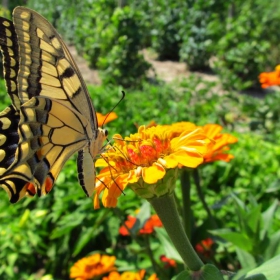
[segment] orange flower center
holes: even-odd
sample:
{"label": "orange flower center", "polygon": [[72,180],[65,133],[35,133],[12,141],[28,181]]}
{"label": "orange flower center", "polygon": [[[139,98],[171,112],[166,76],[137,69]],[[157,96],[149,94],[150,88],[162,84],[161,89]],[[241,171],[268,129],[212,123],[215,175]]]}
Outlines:
{"label": "orange flower center", "polygon": [[[145,143],[146,144],[140,145],[138,149],[135,147],[137,149],[128,148],[127,150],[128,156],[128,160],[132,163],[137,166],[149,166],[151,165],[158,160],[158,158],[162,157],[169,152],[170,143],[162,141],[158,138],[154,137],[152,141],[150,141],[150,145]],[[130,166],[125,166],[130,168],[132,167]]]}

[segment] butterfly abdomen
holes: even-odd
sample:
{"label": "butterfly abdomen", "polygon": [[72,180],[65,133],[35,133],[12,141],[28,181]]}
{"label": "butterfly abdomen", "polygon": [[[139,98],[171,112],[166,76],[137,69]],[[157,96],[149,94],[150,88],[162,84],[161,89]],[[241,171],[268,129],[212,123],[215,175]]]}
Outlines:
{"label": "butterfly abdomen", "polygon": [[78,176],[79,182],[82,188],[87,195],[87,196],[91,196],[92,195],[95,188],[95,179],[96,175],[95,172],[94,159],[89,152],[89,148],[85,146],[85,148],[79,151],[78,154],[77,162]]}

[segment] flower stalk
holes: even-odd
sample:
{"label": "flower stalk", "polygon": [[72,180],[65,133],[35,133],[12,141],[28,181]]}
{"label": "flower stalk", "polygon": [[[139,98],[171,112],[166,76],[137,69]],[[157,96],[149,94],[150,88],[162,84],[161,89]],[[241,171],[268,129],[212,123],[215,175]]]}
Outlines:
{"label": "flower stalk", "polygon": [[191,224],[192,216],[191,205],[190,192],[191,188],[191,184],[190,180],[189,171],[185,169],[183,169],[181,176],[181,186],[182,192],[183,210],[183,214],[182,212],[183,220],[183,224],[187,235],[190,240],[191,237],[191,231],[192,233]]}
{"label": "flower stalk", "polygon": [[195,271],[199,271],[203,265],[203,263],[198,256],[192,246],[188,238],[184,229],[178,213],[176,204],[174,196],[174,193],[173,193],[159,197],[155,197],[148,200],[154,208],[162,222],[170,238],[178,252],[182,258],[185,264],[190,270]]}

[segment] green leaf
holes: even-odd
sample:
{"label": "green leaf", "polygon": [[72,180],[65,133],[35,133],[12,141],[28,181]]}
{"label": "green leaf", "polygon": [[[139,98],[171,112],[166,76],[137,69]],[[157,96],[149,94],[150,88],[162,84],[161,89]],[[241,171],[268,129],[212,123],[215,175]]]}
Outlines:
{"label": "green leaf", "polygon": [[193,279],[192,274],[192,272],[190,271],[184,271],[179,274],[173,277],[172,280],[191,280]]}
{"label": "green leaf", "polygon": [[243,218],[246,218],[248,227],[251,229],[246,231],[246,232],[249,238],[258,238],[258,234],[260,226],[261,216],[261,205],[260,205],[253,207],[253,209],[250,209],[246,217]]}
{"label": "green leaf", "polygon": [[244,218],[246,215],[246,209],[245,205],[236,195],[232,193],[231,195],[233,198],[235,202],[235,206],[236,212],[238,216],[239,220],[239,225],[241,230],[246,230],[246,221],[245,223]]}
{"label": "green leaf", "polygon": [[169,258],[176,260],[178,262],[183,263],[181,256],[179,254],[175,248],[169,237],[164,228],[161,228],[155,227],[155,232],[157,233],[157,237],[158,237],[164,249],[165,253],[165,255]]}
{"label": "green leaf", "polygon": [[138,212],[136,216],[140,223],[140,227],[141,229],[149,218],[150,218],[151,214],[151,206],[149,202],[145,200],[142,205],[139,212]]}
{"label": "green leaf", "polygon": [[218,268],[213,265],[209,264],[207,264],[203,266],[201,270],[202,270],[202,274],[200,279],[211,280],[222,280],[224,279],[221,272],[220,272]]}
{"label": "green leaf", "polygon": [[279,201],[276,198],[273,203],[266,211],[262,213],[263,223],[263,228],[261,232],[261,240],[263,240],[273,221],[274,214],[278,206]]}
{"label": "green leaf", "polygon": [[278,231],[270,237],[269,242],[266,249],[264,253],[264,257],[266,261],[267,260],[271,258],[280,253],[280,230]]}
{"label": "green leaf", "polygon": [[214,230],[208,231],[214,235],[219,236],[232,243],[238,247],[246,251],[251,251],[253,247],[252,240],[250,239],[246,236],[241,233],[230,231],[232,230],[226,229],[217,229],[219,230]]}
{"label": "green leaf", "polygon": [[88,228],[84,230],[83,230],[80,235],[78,239],[77,238],[77,243],[75,245],[74,250],[72,254],[74,257],[78,255],[80,252],[91,239],[92,239],[94,230],[93,228]]}
{"label": "green leaf", "polygon": [[257,265],[253,256],[247,252],[241,249],[237,248],[236,247],[236,252],[239,260],[242,267],[248,269],[247,271],[256,267],[256,265]]}
{"label": "green leaf", "polygon": [[245,276],[246,276],[245,280],[254,279],[249,277],[249,276],[258,275],[262,275],[266,277],[262,279],[277,280],[279,280],[280,270],[280,254],[272,259],[264,263],[260,266],[247,273]]}
{"label": "green leaf", "polygon": [[187,270],[182,272],[176,276],[171,279],[173,280],[224,280],[222,273],[220,272],[218,268],[213,265],[209,264],[205,264],[200,270],[201,271],[191,271]]}

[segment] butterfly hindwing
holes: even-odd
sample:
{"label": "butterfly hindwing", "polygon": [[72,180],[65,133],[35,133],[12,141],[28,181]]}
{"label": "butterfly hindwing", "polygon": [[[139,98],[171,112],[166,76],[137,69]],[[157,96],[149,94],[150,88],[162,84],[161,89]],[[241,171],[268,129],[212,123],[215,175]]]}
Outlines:
{"label": "butterfly hindwing", "polygon": [[13,106],[10,106],[0,113],[0,175],[4,173],[7,168],[13,163],[15,156],[15,152],[18,144],[19,138],[17,131],[19,120],[19,113],[15,110]]}
{"label": "butterfly hindwing", "polygon": [[[18,131],[18,125],[20,117],[18,112],[15,110],[14,106],[10,106],[0,113],[0,177],[5,173],[10,166],[14,163],[16,150],[18,146],[19,138]],[[8,194],[11,202],[16,202],[19,198],[21,190],[23,195],[25,195],[26,191],[22,191],[27,182],[21,178],[18,178],[17,176],[2,182],[1,185]]]}
{"label": "butterfly hindwing", "polygon": [[4,175],[0,182],[2,183],[16,176],[33,184],[39,196],[49,192],[62,167],[72,154],[86,146],[89,141],[88,137],[92,137],[90,127],[86,118],[77,111],[62,102],[43,97],[35,97],[24,104],[21,108],[21,118],[19,124],[19,130],[20,140],[16,154],[17,160]]}

